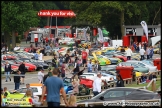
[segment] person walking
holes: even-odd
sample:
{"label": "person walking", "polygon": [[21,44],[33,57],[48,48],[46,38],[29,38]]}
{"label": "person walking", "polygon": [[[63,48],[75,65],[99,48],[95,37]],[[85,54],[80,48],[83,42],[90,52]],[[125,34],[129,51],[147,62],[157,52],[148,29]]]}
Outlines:
{"label": "person walking", "polygon": [[75,60],[73,72],[74,72],[74,74],[78,73],[80,70],[78,62],[78,58],[77,60]]}
{"label": "person walking", "polygon": [[124,87],[124,82],[120,74],[118,74],[117,77],[116,87]]}
{"label": "person walking", "polygon": [[145,59],[144,58],[145,50],[142,48],[144,47],[142,47],[139,52],[141,57],[140,61],[141,59],[141,61]]}
{"label": "person walking", "polygon": [[[31,89],[30,84],[26,84],[26,89],[31,91],[31,97],[34,98],[34,96],[32,88]],[[23,96],[26,97],[26,94]]]}
{"label": "person walking", "polygon": [[93,92],[94,96],[98,95],[101,91],[101,86],[102,82],[101,77],[101,73],[99,73],[101,72],[97,73],[97,78],[94,80],[93,85]]}
{"label": "person walking", "polygon": [[26,74],[25,62],[23,60],[22,65],[21,63],[18,70],[22,73],[20,74],[24,76],[21,76],[21,83],[19,84],[24,84],[25,72]]}
{"label": "person walking", "polygon": [[42,83],[43,84],[44,73],[44,69],[42,67],[41,71],[38,72],[38,77],[39,83]]}
{"label": "person walking", "polygon": [[149,55],[150,59],[152,59],[154,52],[154,50],[152,46],[150,48],[150,57]]}
{"label": "person walking", "polygon": [[128,49],[126,51],[127,60],[131,60],[132,51],[128,46]]}
{"label": "person walking", "polygon": [[150,48],[148,46],[146,50],[147,59],[150,59],[149,54],[150,56]]}
{"label": "person walking", "polygon": [[99,61],[96,61],[94,68],[95,73],[96,72],[101,70],[101,67]]}
{"label": "person walking", "polygon": [[88,72],[92,72],[92,67],[93,69],[92,64],[90,60],[87,66],[88,68]]}
{"label": "person walking", "polygon": [[65,71],[66,65],[65,67],[65,63],[64,61],[61,67],[61,77],[64,78],[65,76]]}
{"label": "person walking", "polygon": [[64,87],[63,80],[62,80],[58,77],[57,77],[59,73],[59,69],[58,68],[54,69],[53,70],[53,76],[46,79],[44,83],[42,94],[41,101],[43,105],[44,101],[44,97],[47,91],[47,96],[46,100],[48,107],[60,107],[60,94],[61,92],[64,101],[67,107],[68,105],[68,103],[66,97],[66,93],[64,89]]}
{"label": "person walking", "polygon": [[85,50],[85,48],[82,52],[82,57],[83,67],[85,68],[87,61],[88,54],[87,53]]}
{"label": "person walking", "polygon": [[18,90],[20,86],[20,80],[21,76],[20,78],[21,72],[19,71],[18,70],[14,77],[15,89],[16,90]]}
{"label": "person walking", "polygon": [[8,63],[8,61],[6,61],[5,68],[6,79],[5,83],[6,81],[7,83],[9,78],[11,82],[10,74],[11,72],[11,64]]}
{"label": "person walking", "polygon": [[79,86],[77,81],[76,80],[75,78],[72,83],[73,89],[73,94],[76,95],[79,93],[79,89],[78,86]]}

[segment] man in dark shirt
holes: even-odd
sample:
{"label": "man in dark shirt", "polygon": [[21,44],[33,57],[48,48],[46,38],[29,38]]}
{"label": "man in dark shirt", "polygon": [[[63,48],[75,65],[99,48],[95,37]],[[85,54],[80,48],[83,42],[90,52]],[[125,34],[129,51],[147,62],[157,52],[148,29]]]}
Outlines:
{"label": "man in dark shirt", "polygon": [[24,84],[25,72],[26,74],[25,66],[25,62],[23,61],[24,62],[20,65],[18,70],[20,71],[23,76],[21,76],[21,83]]}
{"label": "man in dark shirt", "polygon": [[15,89],[15,90],[19,89],[20,83],[20,76],[21,72],[19,71],[18,70],[14,77]]}

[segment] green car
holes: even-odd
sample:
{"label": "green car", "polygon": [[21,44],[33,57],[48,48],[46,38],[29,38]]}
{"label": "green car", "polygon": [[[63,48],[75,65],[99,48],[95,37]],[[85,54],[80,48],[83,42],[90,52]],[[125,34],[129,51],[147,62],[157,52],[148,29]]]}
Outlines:
{"label": "green car", "polygon": [[[104,58],[98,58],[98,60],[101,66],[104,66],[109,64],[107,60]],[[89,56],[89,60],[91,60],[92,64],[95,64],[96,60],[93,58],[95,57]],[[111,63],[110,62],[110,64],[111,64]]]}

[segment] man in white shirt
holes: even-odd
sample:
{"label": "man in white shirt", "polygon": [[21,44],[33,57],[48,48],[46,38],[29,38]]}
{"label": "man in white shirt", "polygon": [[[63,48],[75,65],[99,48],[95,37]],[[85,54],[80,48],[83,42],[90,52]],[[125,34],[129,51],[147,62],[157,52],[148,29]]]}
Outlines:
{"label": "man in white shirt", "polygon": [[144,60],[144,56],[145,52],[144,48],[142,47],[139,52],[141,56],[141,60]]}
{"label": "man in white shirt", "polygon": [[131,60],[132,51],[128,46],[128,49],[126,51],[127,60]]}
{"label": "man in white shirt", "polygon": [[101,77],[101,73],[99,73],[101,72],[97,73],[97,78],[94,80],[93,85],[93,92],[94,96],[98,95],[101,91],[101,86],[102,82]]}
{"label": "man in white shirt", "polygon": [[41,69],[40,73],[39,71],[38,73],[38,77],[39,83],[43,83],[44,72],[43,74],[44,70],[45,69]]}

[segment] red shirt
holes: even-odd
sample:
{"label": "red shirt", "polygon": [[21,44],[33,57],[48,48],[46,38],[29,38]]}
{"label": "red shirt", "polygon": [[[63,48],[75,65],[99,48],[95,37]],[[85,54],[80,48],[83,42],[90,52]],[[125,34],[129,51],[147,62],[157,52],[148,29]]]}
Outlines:
{"label": "red shirt", "polygon": [[82,59],[87,59],[88,54],[86,53],[88,52],[83,51],[82,54]]}

